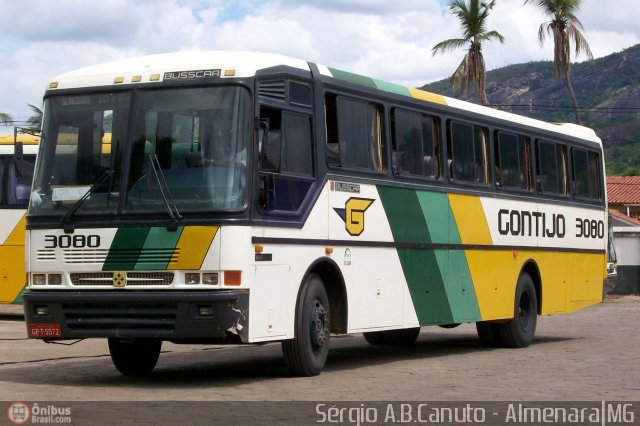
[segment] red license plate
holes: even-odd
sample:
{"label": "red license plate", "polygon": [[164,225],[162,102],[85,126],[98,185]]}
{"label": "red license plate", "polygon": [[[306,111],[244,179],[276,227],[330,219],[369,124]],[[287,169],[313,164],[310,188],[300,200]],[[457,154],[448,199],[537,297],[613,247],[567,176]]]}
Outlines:
{"label": "red license plate", "polygon": [[60,324],[29,324],[29,330],[30,336],[34,338],[46,338],[61,337],[61,329]]}

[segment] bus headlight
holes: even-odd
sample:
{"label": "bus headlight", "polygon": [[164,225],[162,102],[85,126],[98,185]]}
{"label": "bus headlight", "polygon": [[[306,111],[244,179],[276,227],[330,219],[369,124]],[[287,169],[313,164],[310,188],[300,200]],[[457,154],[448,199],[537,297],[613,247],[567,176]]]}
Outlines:
{"label": "bus headlight", "polygon": [[48,284],[51,285],[61,285],[62,283],[62,275],[60,274],[49,274],[48,277]]}
{"label": "bus headlight", "polygon": [[186,273],[185,276],[185,283],[191,285],[196,284],[200,284],[200,274],[198,273]]}
{"label": "bus headlight", "polygon": [[33,274],[33,278],[32,283],[34,285],[46,285],[46,274]]}
{"label": "bus headlight", "polygon": [[213,285],[217,285],[218,283],[218,273],[204,273],[203,276],[203,284]]}

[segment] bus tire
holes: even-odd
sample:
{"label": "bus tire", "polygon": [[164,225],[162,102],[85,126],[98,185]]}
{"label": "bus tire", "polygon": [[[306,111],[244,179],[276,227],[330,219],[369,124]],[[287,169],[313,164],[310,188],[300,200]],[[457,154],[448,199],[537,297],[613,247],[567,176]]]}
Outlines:
{"label": "bus tire", "polygon": [[157,363],[161,349],[162,340],[158,339],[128,339],[108,338],[108,345],[112,361],[117,370],[126,375],[144,375],[150,373]]}
{"label": "bus tire", "polygon": [[413,344],[419,336],[420,331],[420,327],[413,327],[415,328],[410,328],[394,330],[389,330],[373,332],[367,332],[363,333],[365,340],[370,344],[376,346],[408,346]]}
{"label": "bus tire", "polygon": [[486,347],[499,347],[503,345],[502,339],[500,334],[499,325],[500,324],[488,322],[480,321],[476,323],[476,328],[479,339],[482,345]]}
{"label": "bus tire", "polygon": [[314,376],[319,374],[325,365],[328,353],[330,341],[330,319],[329,302],[326,290],[322,280],[318,275],[310,274],[307,278],[300,293],[297,304],[294,331],[294,338],[282,342],[282,348],[285,361],[292,374],[296,376]]}
{"label": "bus tire", "polygon": [[538,307],[537,297],[533,281],[527,273],[522,273],[518,279],[515,296],[514,313],[514,317],[510,320],[506,322],[498,324],[501,338],[505,347],[516,348],[521,348],[529,346],[533,339],[536,327]]}

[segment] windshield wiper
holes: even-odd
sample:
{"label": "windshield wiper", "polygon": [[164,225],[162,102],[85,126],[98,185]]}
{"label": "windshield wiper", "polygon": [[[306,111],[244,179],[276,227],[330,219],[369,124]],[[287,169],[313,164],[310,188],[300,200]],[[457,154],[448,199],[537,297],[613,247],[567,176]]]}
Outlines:
{"label": "windshield wiper", "polygon": [[85,201],[89,198],[91,194],[105,182],[114,174],[113,170],[109,169],[104,172],[99,178],[80,199],[79,198],[67,213],[66,213],[61,222],[65,233],[73,232],[73,225],[70,223],[72,215],[80,208]]}
{"label": "windshield wiper", "polygon": [[171,195],[169,188],[167,184],[158,159],[156,154],[149,154],[150,164],[156,178],[164,204],[165,209],[173,221],[177,223],[182,217],[172,196]]}

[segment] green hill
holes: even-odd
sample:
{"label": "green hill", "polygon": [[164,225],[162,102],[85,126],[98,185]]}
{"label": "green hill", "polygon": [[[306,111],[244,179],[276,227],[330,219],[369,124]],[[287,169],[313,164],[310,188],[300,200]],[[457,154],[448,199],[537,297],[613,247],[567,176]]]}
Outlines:
{"label": "green hill", "polygon": [[[640,44],[599,59],[593,63],[583,62],[572,65],[572,81],[581,112],[582,124],[594,129],[604,142],[608,175],[640,174]],[[563,80],[556,80],[553,76],[553,64],[550,60],[508,66],[487,72],[486,92],[490,103],[493,107],[551,122],[574,122],[574,114],[569,96]],[[459,92],[451,90],[447,79],[425,85],[422,89],[461,99]],[[479,99],[473,92],[465,100],[479,103]]]}

